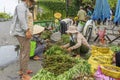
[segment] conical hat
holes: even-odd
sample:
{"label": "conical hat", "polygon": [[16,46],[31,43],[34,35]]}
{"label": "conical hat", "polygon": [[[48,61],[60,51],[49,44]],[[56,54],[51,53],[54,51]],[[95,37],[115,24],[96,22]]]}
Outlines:
{"label": "conical hat", "polygon": [[34,25],[33,28],[33,34],[37,34],[43,32],[45,28],[41,26],[37,25]]}
{"label": "conical hat", "polygon": [[76,33],[80,31],[78,31],[76,26],[72,25],[73,26],[69,26],[67,31],[65,32],[68,33]]}

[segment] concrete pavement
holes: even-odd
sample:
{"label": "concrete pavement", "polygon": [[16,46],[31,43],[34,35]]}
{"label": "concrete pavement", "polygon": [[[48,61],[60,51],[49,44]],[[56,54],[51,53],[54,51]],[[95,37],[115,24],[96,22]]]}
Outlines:
{"label": "concrete pavement", "polygon": [[[0,80],[20,80],[19,75],[17,73],[19,69],[19,58],[18,58],[14,60],[13,60],[9,63],[8,63],[5,65],[1,67],[0,68]],[[9,35],[9,33],[11,21],[8,21],[4,22],[0,22],[0,48],[4,46],[8,46],[8,47],[12,45],[12,46],[17,45],[19,44],[16,38]],[[36,61],[30,60],[29,63],[29,69],[33,71],[33,75],[32,73],[31,76],[36,74],[38,71],[39,69],[40,71],[41,65],[41,61]],[[12,53],[10,49],[9,52],[7,49],[7,54],[6,54],[6,50],[4,47],[4,50],[0,50],[1,52],[0,51],[0,56],[3,56],[4,53],[4,57],[6,55],[7,57],[12,58],[11,56],[15,53]],[[0,59],[1,60],[0,63],[5,63],[7,59],[2,60]],[[16,53],[15,54],[16,56]]]}

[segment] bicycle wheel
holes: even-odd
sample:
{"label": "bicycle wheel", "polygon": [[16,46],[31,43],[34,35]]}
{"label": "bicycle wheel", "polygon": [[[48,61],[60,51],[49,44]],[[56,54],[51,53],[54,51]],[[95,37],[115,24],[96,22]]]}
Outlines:
{"label": "bicycle wheel", "polygon": [[87,40],[89,42],[91,38],[92,34],[92,30],[93,26],[92,27],[91,25],[87,27],[85,37]]}

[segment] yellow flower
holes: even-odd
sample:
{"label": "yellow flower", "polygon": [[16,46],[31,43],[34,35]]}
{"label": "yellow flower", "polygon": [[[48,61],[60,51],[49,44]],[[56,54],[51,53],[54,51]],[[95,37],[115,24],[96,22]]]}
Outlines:
{"label": "yellow flower", "polygon": [[60,15],[62,14],[58,12],[54,14],[54,17],[58,19],[60,19],[62,15]]}
{"label": "yellow flower", "polygon": [[78,17],[75,17],[74,20],[78,20]]}
{"label": "yellow flower", "polygon": [[57,19],[55,19],[55,23],[58,23],[60,21]]}

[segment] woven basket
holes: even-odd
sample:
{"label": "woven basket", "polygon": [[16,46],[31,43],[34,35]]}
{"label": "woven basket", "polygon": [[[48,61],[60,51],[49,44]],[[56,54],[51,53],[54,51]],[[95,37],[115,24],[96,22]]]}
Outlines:
{"label": "woven basket", "polygon": [[111,64],[112,61],[110,60],[105,60],[104,58],[104,60],[100,58],[97,56],[91,56],[88,61],[88,63],[90,63],[94,64],[92,63],[97,64]]}
{"label": "woven basket", "polygon": [[[102,65],[101,68],[102,73],[113,78],[120,78],[120,68],[112,65]],[[111,69],[104,68],[107,67]],[[114,70],[109,70],[112,69]]]}
{"label": "woven basket", "polygon": [[98,51],[102,53],[109,53],[109,50],[111,50],[107,47],[98,47]]}

